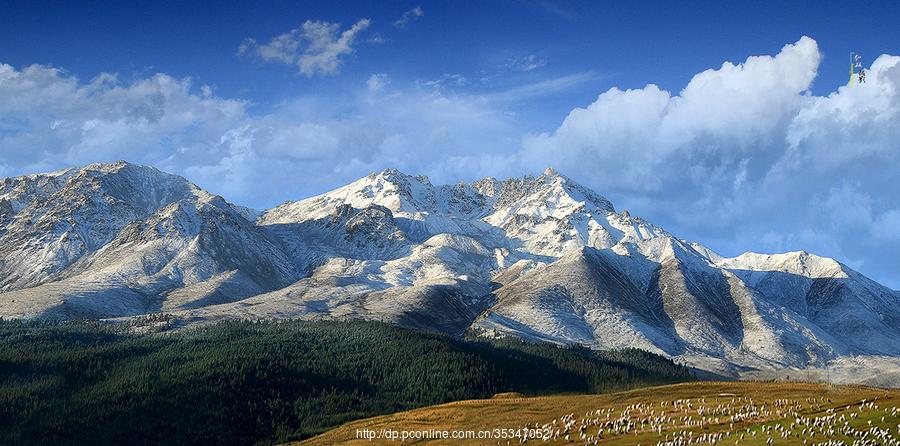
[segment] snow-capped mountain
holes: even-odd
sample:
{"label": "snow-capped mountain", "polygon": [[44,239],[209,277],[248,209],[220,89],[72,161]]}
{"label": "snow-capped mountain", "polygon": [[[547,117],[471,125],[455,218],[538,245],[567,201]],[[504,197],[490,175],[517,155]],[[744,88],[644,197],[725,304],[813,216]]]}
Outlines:
{"label": "snow-capped mountain", "polygon": [[3,179],[0,183],[0,270],[0,289],[7,290],[29,287],[49,281],[81,257],[103,247],[128,223],[147,218],[159,208],[194,194],[197,189],[184,179],[148,168],[118,163],[110,165],[91,165],[81,169],[69,169],[50,173]]}
{"label": "snow-capped mountain", "polygon": [[30,317],[95,318],[142,314],[167,309],[205,305],[243,298],[287,285],[300,278],[300,273],[275,240],[220,197],[207,193],[184,179],[152,168],[120,162],[113,164],[99,164],[47,174],[3,179],[0,200],[0,287],[0,308],[6,317]]}
{"label": "snow-capped mountain", "polygon": [[661,228],[616,208],[607,199],[548,168],[541,176],[502,180],[488,178],[468,184],[432,185],[428,179],[391,170],[375,173],[328,193],[258,212],[234,206],[180,178],[151,168],[120,163],[1,180],[0,189],[0,315],[6,317],[128,317],[157,311],[172,314],[182,326],[225,318],[368,318],[457,335],[507,336],[604,348],[637,347],[654,351],[707,370],[729,375],[794,368],[833,368],[849,360],[900,368],[900,296],[836,261],[802,252],[769,255],[750,253],[727,259],[700,245],[681,240]]}

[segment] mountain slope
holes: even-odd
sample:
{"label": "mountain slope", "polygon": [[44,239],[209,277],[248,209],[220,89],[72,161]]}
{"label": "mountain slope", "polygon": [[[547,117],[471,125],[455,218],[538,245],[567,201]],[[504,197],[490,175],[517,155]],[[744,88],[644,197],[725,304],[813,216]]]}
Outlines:
{"label": "mountain slope", "polygon": [[433,185],[427,177],[411,176],[389,168],[329,192],[259,212],[235,206],[179,177],[123,162],[1,180],[0,189],[0,315],[5,317],[118,318],[157,312],[171,313],[180,326],[231,318],[372,319],[455,335],[512,336],[558,343],[577,343],[601,349],[635,347],[657,352],[707,370],[735,376],[753,370],[818,367],[844,362],[891,361],[900,356],[900,295],[836,261],[801,252],[770,255],[751,253],[728,259],[697,243],[689,243],[626,211],[618,211],[609,200],[549,168],[541,176],[502,180],[487,178],[469,184]]}
{"label": "mountain slope", "polygon": [[51,173],[4,179],[0,185],[0,290],[11,290],[33,286],[50,280],[84,255],[95,251],[113,239],[118,232],[130,222],[147,218],[158,209],[175,201],[191,196],[198,189],[184,179],[147,167],[131,165],[123,162],[109,165],[93,164],[81,169],[70,169]]}
{"label": "mountain slope", "polygon": [[[4,251],[0,266],[9,273],[0,301],[5,314],[16,317],[98,318],[140,314],[187,306],[202,306],[226,300],[235,300],[285,286],[300,277],[299,273],[274,240],[221,198],[207,193],[181,178],[144,167],[118,163],[113,165],[95,165],[61,174],[69,177],[66,184],[45,197],[32,198],[31,204],[13,216],[3,236],[4,241],[18,240],[13,249]],[[25,222],[39,214],[38,224],[29,228]],[[39,267],[31,269],[37,258]],[[53,260],[40,263],[45,257]]]}
{"label": "mountain slope", "polygon": [[803,364],[821,364],[852,348],[802,316],[768,302],[733,274],[708,266],[704,268],[689,265],[676,257],[663,258],[646,285],[636,282],[612,262],[608,253],[587,248],[583,252],[571,254],[543,268],[537,268],[495,291],[498,301],[473,324],[473,333],[496,336],[509,335],[555,342],[574,342],[605,349],[633,346],[675,357],[724,373],[736,373],[735,365],[742,367],[782,367]]}
{"label": "mountain slope", "polygon": [[891,291],[834,260],[820,257],[803,251],[776,255],[765,255],[747,253],[733,259],[723,259],[719,265],[733,272],[769,301],[806,317],[813,323],[838,337],[853,350],[871,354],[895,355],[900,353],[900,344],[897,337],[900,332],[900,315],[896,307],[898,300]]}

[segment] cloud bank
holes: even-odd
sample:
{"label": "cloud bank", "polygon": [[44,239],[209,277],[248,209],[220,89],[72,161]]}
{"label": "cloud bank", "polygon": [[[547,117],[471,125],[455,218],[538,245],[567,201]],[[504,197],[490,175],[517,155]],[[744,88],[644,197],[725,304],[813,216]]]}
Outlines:
{"label": "cloud bank", "polygon": [[[481,97],[463,95],[425,85],[394,88],[389,75],[376,74],[346,99],[313,96],[294,98],[264,115],[249,114],[247,102],[217,97],[208,86],[195,86],[189,78],[178,79],[162,74],[128,83],[121,82],[113,75],[103,74],[85,83],[57,68],[35,65],[18,70],[0,63],[0,175],[21,174],[95,162],[122,159],[149,164],[184,175],[195,182],[240,203],[258,207],[269,206],[281,200],[299,198],[391,166],[412,172],[431,172],[436,180],[455,181],[459,172],[488,175],[510,149],[518,145],[521,132],[511,114]],[[439,159],[444,176],[434,169]]]}
{"label": "cloud bank", "polygon": [[[210,88],[162,74],[124,84],[108,73],[86,82],[55,68],[37,65],[19,69],[0,64],[0,176],[123,158],[173,171],[242,204],[261,207],[323,191],[379,169],[391,167],[430,176],[434,182],[535,173],[550,165],[612,199],[615,203],[686,238],[695,239],[731,256],[746,248],[762,251],[807,250],[835,257],[900,289],[900,185],[900,57],[881,55],[869,66],[867,84],[841,87],[824,97],[810,93],[822,56],[815,41],[804,37],[773,56],[756,56],[697,73],[681,91],[673,94],[654,85],[628,90],[610,88],[585,107],[573,109],[552,132],[529,134],[515,115],[516,97],[540,95],[541,83],[507,91],[475,94],[456,91],[450,84],[398,83],[385,74],[375,74],[344,99],[299,96],[263,115],[250,113],[246,102],[216,96]],[[367,21],[341,32],[336,25],[313,21],[262,46],[251,44],[247,50],[267,60],[293,64],[313,75],[338,71],[341,59]]]}
{"label": "cloud bank", "polygon": [[126,85],[121,84],[114,75],[102,74],[86,84],[58,69],[36,65],[19,70],[0,63],[0,171],[10,172],[37,171],[98,160],[121,159],[154,159],[158,162],[178,158],[190,163],[199,161],[210,148],[210,141],[217,141],[228,131],[248,118],[243,101],[215,98],[208,86],[194,92],[189,79],[177,79],[161,74]]}

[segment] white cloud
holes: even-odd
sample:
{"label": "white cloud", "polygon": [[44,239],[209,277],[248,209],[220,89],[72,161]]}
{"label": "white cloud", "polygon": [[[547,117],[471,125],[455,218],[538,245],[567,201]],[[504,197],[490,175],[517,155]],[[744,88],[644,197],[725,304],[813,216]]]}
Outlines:
{"label": "white cloud", "polygon": [[900,103],[900,57],[883,55],[875,60],[867,73],[867,83],[859,85],[843,87],[826,97],[814,97],[792,120],[786,139],[789,151],[778,167],[783,170],[788,171],[804,166],[810,166],[823,170],[839,167],[848,162],[870,158],[882,158],[897,159],[900,142]]}
{"label": "white cloud", "polygon": [[431,87],[438,89],[449,87],[460,87],[468,85],[470,82],[468,78],[458,73],[445,73],[438,78],[423,82],[425,85]]}
{"label": "white cloud", "polygon": [[337,106],[345,112],[331,113],[323,98],[307,98],[289,103],[269,115],[250,120],[247,125],[229,132],[220,142],[220,155],[188,167],[183,171],[187,176],[221,194],[244,203],[271,205],[285,199],[296,199],[340,185],[380,169],[395,167],[405,171],[427,174],[435,181],[456,181],[461,178],[471,179],[500,171],[510,174],[503,166],[509,165],[510,156],[484,156],[490,152],[510,153],[517,144],[520,131],[508,114],[477,97],[444,94],[438,91],[418,88],[394,89],[383,74],[370,77],[353,102]]}
{"label": "white cloud", "polygon": [[104,160],[144,158],[156,161],[165,158],[170,151],[179,150],[189,152],[209,145],[209,141],[218,139],[224,131],[246,118],[245,104],[241,101],[223,99],[192,92],[190,79],[177,79],[161,74],[126,85],[117,82],[115,76],[103,74],[87,84],[57,69],[36,65],[17,70],[8,65],[0,64],[0,152],[5,163],[12,167],[39,170],[46,166],[56,167]]}
{"label": "white cloud", "polygon": [[416,20],[420,17],[424,15],[424,10],[419,6],[414,7],[414,8],[403,13],[400,18],[393,22],[393,26],[397,28],[404,28],[411,22]]}
{"label": "white cloud", "polygon": [[375,93],[380,93],[390,82],[390,78],[387,74],[383,73],[378,73],[370,76],[367,82],[367,86],[370,92]]}
{"label": "white cloud", "polygon": [[365,18],[358,21],[348,29],[340,32],[340,24],[322,21],[306,21],[298,28],[277,36],[267,43],[260,46],[255,39],[247,38],[238,48],[238,55],[253,55],[265,61],[296,65],[301,73],[308,76],[319,74],[332,75],[339,73],[343,58],[354,51],[353,46],[359,34],[371,25],[370,20]]}
{"label": "white cloud", "polygon": [[504,68],[519,71],[524,71],[526,72],[541,68],[547,65],[547,61],[533,54],[531,54],[523,57],[510,59],[504,66]]}
{"label": "white cloud", "polygon": [[795,44],[786,46],[777,57],[752,57],[742,64],[725,63],[719,70],[708,70],[696,75],[680,93],[674,96],[654,85],[639,89],[624,91],[614,88],[602,94],[590,106],[573,110],[555,132],[527,138],[525,157],[536,167],[544,162],[548,154],[563,155],[575,165],[581,165],[585,157],[595,163],[629,172],[625,178],[611,177],[605,186],[646,191],[658,190],[667,182],[680,180],[687,170],[659,169],[659,165],[671,165],[671,158],[682,160],[700,181],[716,174],[715,167],[723,163],[740,164],[749,152],[759,157],[759,150],[778,150],[772,140],[779,129],[785,127],[807,98],[806,92],[815,76],[820,56],[815,42],[805,37]]}
{"label": "white cloud", "polygon": [[388,40],[379,33],[373,33],[369,39],[368,40],[369,43],[373,45],[381,45],[388,42]]}
{"label": "white cloud", "polygon": [[386,74],[375,74],[355,90],[338,98],[317,96],[293,98],[266,115],[249,114],[247,102],[218,98],[212,89],[192,86],[190,79],[178,79],[162,74],[124,84],[111,75],[102,75],[86,83],[58,69],[36,65],[19,70],[0,63],[0,168],[3,174],[21,174],[118,159],[150,164],[185,176],[212,191],[240,203],[260,207],[307,196],[389,166],[428,174],[437,180],[451,181],[504,170],[510,159],[483,155],[490,152],[513,153],[522,133],[511,114],[480,97],[441,91],[418,85],[394,87]]}

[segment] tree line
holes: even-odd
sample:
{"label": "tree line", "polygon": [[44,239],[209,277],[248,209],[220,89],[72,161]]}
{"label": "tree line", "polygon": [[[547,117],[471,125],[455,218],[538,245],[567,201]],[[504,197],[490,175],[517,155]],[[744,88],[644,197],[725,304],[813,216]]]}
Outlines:
{"label": "tree line", "polygon": [[495,393],[513,391],[529,395],[560,393],[596,393],[693,379],[687,369],[662,357],[636,349],[602,352],[579,347],[566,347],[509,340],[461,340],[377,322],[298,321],[278,322],[227,321],[189,330],[142,336],[120,333],[106,324],[85,322],[0,321],[0,444],[265,444],[305,438],[354,419],[462,399],[491,397]]}

